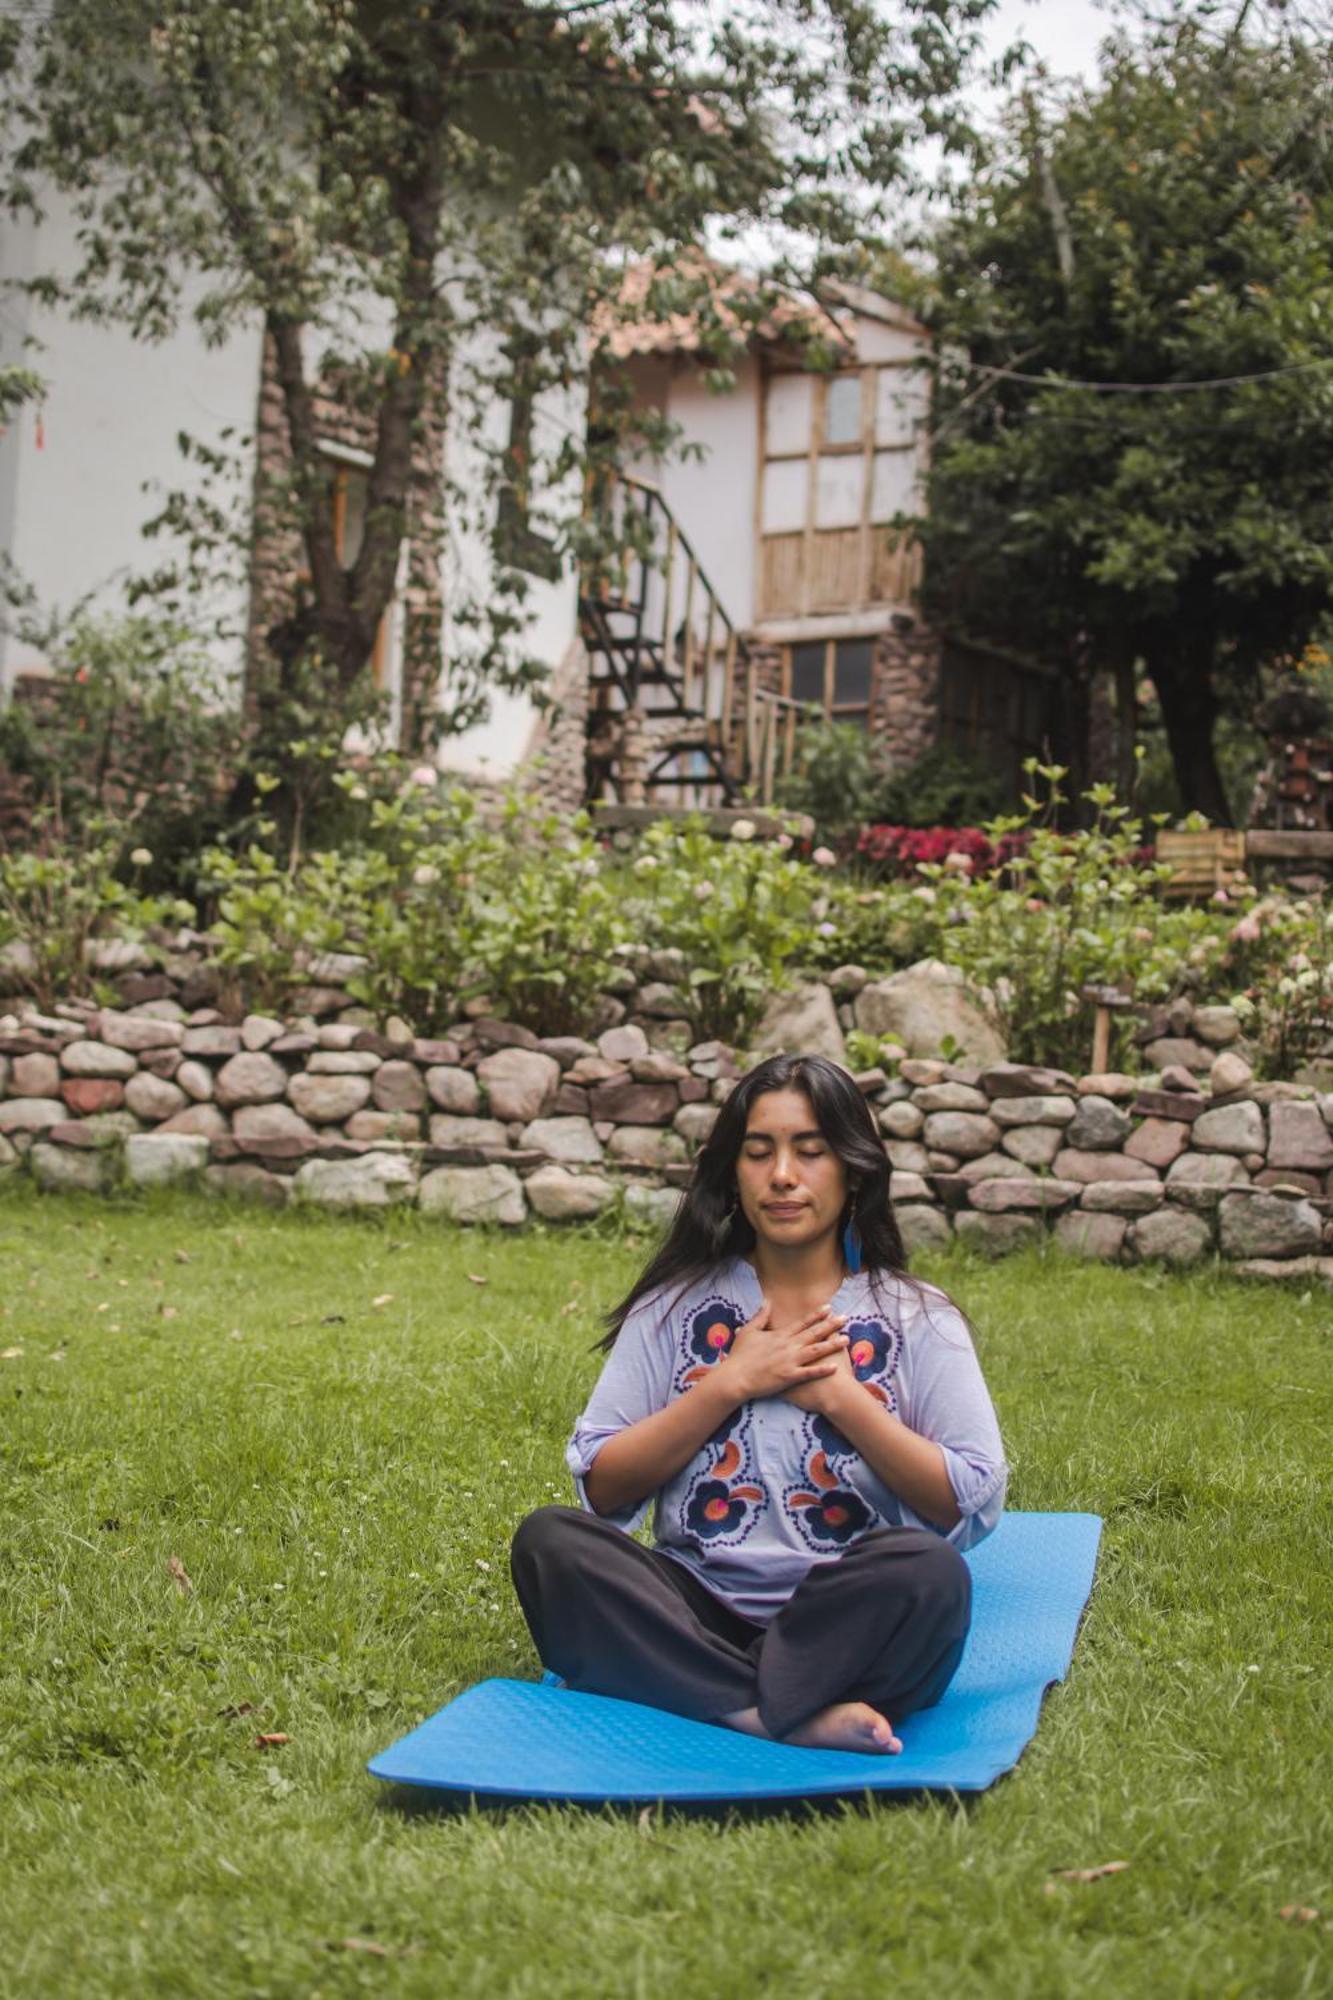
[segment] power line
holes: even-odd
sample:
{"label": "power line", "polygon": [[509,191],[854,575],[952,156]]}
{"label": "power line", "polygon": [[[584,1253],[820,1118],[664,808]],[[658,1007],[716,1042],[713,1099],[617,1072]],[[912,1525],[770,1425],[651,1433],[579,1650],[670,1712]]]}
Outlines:
{"label": "power line", "polygon": [[1008,368],[973,362],[964,364],[970,372],[1050,389],[1073,389],[1105,394],[1171,394],[1241,386],[1333,366],[1333,355],[1290,364],[1254,373],[1212,378],[1144,383],[1083,380],[1050,373],[1037,375]]}

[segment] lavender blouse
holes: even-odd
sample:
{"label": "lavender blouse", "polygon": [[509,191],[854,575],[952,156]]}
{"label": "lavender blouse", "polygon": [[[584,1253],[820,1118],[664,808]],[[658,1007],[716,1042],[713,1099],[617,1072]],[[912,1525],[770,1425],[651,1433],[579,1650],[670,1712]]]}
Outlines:
{"label": "lavender blouse", "polygon": [[[929,1526],[885,1485],[827,1419],[778,1396],[742,1404],[655,1497],[655,1548],[687,1567],[739,1614],[761,1625],[771,1619],[813,1564],[831,1559],[876,1526]],[[1001,1515],[1007,1474],[996,1420],[965,1320],[940,1292],[887,1275],[862,1273],[845,1281],[835,1296],[833,1309],[848,1316],[849,1357],[866,1392],[915,1432],[940,1445],[961,1518],[946,1539],[966,1549],[991,1532]],[[738,1327],[760,1310],[761,1292],[754,1268],[735,1258],[683,1291],[675,1286],[641,1301],[626,1320],[566,1450],[581,1505],[589,1507],[583,1480],[606,1441],[687,1391],[723,1358]],[[648,1500],[607,1518],[629,1532],[645,1518]]]}

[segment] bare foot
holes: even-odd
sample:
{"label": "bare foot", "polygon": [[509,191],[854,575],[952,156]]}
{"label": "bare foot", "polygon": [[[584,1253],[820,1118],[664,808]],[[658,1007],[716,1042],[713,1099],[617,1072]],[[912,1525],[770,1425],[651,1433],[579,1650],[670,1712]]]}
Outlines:
{"label": "bare foot", "polygon": [[806,1747],[829,1748],[873,1754],[898,1754],[903,1747],[886,1718],[867,1704],[860,1702],[834,1703],[818,1712],[783,1739],[787,1743]]}

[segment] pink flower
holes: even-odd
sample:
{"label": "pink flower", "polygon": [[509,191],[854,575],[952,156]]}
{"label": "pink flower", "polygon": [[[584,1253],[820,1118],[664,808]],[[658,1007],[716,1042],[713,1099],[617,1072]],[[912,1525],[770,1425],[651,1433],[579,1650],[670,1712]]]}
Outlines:
{"label": "pink flower", "polygon": [[434,787],[438,778],[438,772],[434,766],[424,764],[414,768],[409,775],[409,782],[414,785],[425,787]]}
{"label": "pink flower", "polygon": [[1261,934],[1261,925],[1259,919],[1254,914],[1246,914],[1233,929],[1231,935],[1233,941],[1247,944],[1256,942]]}
{"label": "pink flower", "polygon": [[836,866],[836,854],[826,846],[821,846],[814,850],[811,858],[815,865],[827,868]]}

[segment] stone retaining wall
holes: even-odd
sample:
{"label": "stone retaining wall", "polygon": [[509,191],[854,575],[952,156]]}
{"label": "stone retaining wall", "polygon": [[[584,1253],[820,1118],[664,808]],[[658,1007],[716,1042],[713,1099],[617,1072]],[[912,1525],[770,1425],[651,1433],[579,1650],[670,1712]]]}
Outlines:
{"label": "stone retaining wall", "polygon": [[[618,1198],[646,1222],[664,1222],[739,1071],[736,1055],[719,1042],[655,1048],[640,1022],[624,1021],[591,1038],[547,1038],[487,1017],[461,1023],[439,1040],[387,1035],[344,1021],[296,1026],[255,1014],[232,1026],[207,1007],[180,1021],[152,1000],[122,1010],[71,1005],[50,1017],[19,1009],[0,1018],[0,1175],[25,1166],[41,1187],[98,1190],[198,1178],[211,1191],[352,1208],[411,1203],[455,1221],[520,1225],[530,1213],[555,1220],[597,1216]],[[1050,1230],[1067,1250],[1089,1257],[1186,1265],[1218,1253],[1252,1275],[1333,1278],[1333,1097],[1293,1083],[1257,1083],[1235,1047],[1211,1048],[1201,1035],[1235,1038],[1226,1009],[1196,1010],[1193,1038],[1158,1036],[1159,1056],[1190,1057],[1147,1076],[1084,1076],[996,1061],[985,1067],[918,1058],[857,1078],[879,1121],[892,1165],[891,1195],[909,1252],[959,1236],[997,1255]]]}

